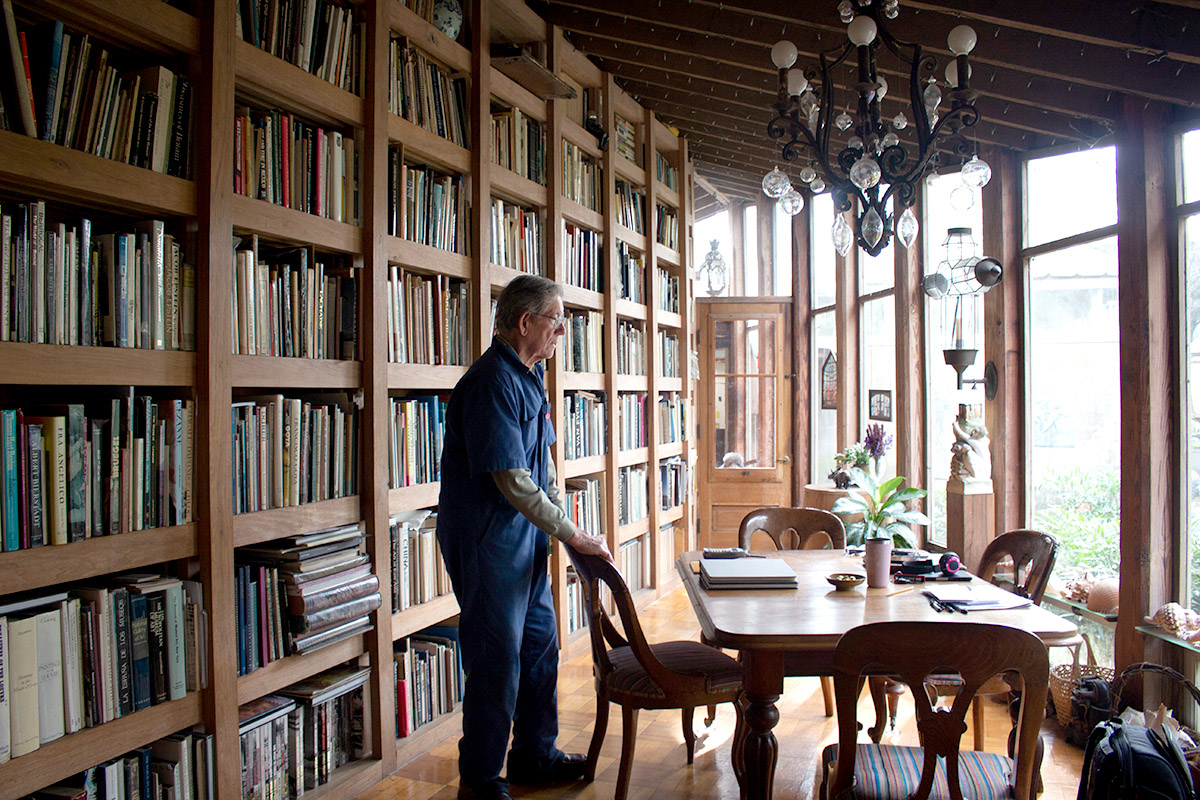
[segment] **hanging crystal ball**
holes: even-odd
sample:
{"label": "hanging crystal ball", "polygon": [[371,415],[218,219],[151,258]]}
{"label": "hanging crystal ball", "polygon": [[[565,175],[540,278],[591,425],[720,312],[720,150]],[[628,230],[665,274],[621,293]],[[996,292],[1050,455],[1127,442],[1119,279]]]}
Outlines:
{"label": "hanging crystal ball", "polygon": [[960,186],[951,191],[949,199],[951,207],[958,211],[967,211],[974,207],[975,201],[975,193],[973,189],[967,186]]}
{"label": "hanging crystal ball", "polygon": [[960,172],[963,183],[968,186],[976,188],[980,188],[986,185],[990,180],[992,174],[990,166],[976,155],[963,165]]}
{"label": "hanging crystal ball", "polygon": [[848,23],[853,19],[854,13],[853,4],[848,0],[843,0],[837,5],[837,10],[843,23]]}
{"label": "hanging crystal ball", "polygon": [[863,150],[864,144],[862,138],[858,136],[853,136],[848,140],[847,147],[851,149]]}
{"label": "hanging crystal ball", "polygon": [[903,113],[899,113],[892,119],[892,125],[895,130],[902,130],[906,128],[908,124],[908,121],[906,117]]}
{"label": "hanging crystal ball", "polygon": [[924,91],[923,96],[924,103],[928,109],[935,109],[940,103],[942,99],[942,94],[941,90],[936,84],[931,82]]}
{"label": "hanging crystal ball", "polygon": [[859,188],[865,190],[877,185],[881,176],[881,170],[877,162],[873,158],[865,157],[860,159],[851,167],[849,175],[852,182]]}
{"label": "hanging crystal ball", "polygon": [[802,182],[806,183],[810,183],[818,176],[814,168],[810,166],[805,166],[800,170],[799,177]]}
{"label": "hanging crystal ball", "polygon": [[790,181],[785,173],[784,173],[777,166],[762,179],[762,187],[763,191],[768,197],[777,198],[781,197],[791,186]]}
{"label": "hanging crystal ball", "polygon": [[794,216],[800,212],[804,206],[804,200],[803,195],[794,188],[790,187],[779,197],[778,202],[779,207],[790,216]]}
{"label": "hanging crystal ball", "polygon": [[899,137],[894,132],[890,132],[884,136],[882,140],[882,144],[885,148],[895,146],[899,144]]}
{"label": "hanging crystal ball", "polygon": [[810,189],[814,194],[818,194],[826,189],[826,183],[821,177],[817,176],[810,182]]}
{"label": "hanging crystal ball", "polygon": [[853,119],[847,112],[843,111],[835,118],[835,125],[839,130],[844,131],[850,127],[853,123]]}

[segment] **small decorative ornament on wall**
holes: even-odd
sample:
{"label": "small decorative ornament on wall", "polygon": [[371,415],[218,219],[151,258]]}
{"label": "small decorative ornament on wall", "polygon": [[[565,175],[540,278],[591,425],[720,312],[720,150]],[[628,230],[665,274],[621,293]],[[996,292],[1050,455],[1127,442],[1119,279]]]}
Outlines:
{"label": "small decorative ornament on wall", "polygon": [[892,421],[892,394],[890,390],[869,390],[868,397],[868,412],[870,420],[885,421]]}

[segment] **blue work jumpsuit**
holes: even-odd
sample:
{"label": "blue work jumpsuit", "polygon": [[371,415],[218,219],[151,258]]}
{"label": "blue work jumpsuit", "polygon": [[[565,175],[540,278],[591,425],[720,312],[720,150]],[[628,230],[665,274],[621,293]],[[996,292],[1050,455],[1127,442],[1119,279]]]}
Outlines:
{"label": "blue work jumpsuit", "polygon": [[558,647],[556,621],[547,572],[548,539],[501,494],[490,473],[515,468],[528,469],[535,484],[546,490],[548,448],[555,440],[540,362],[530,371],[507,343],[494,338],[489,349],[473,364],[454,389],[447,404],[437,536],[461,611],[460,634],[465,680],[459,766],[461,780],[476,789],[508,788],[500,776],[511,726],[513,732],[512,758],[542,770],[562,756],[556,747]]}

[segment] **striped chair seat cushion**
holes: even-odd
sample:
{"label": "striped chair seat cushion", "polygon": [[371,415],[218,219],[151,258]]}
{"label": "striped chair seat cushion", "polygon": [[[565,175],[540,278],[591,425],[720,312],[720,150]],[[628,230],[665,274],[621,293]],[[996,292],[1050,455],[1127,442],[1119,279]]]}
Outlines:
{"label": "striped chair seat cushion", "polygon": [[[738,690],[742,683],[742,666],[737,660],[712,647],[691,641],[673,641],[651,645],[651,649],[662,664],[670,670],[689,675],[701,675],[707,677],[707,688],[712,694]],[[619,647],[610,651],[609,656],[614,668],[608,679],[608,685],[613,691],[652,698],[664,696],[662,691],[638,662],[629,647]]]}
{"label": "striped chair seat cushion", "polygon": [[[855,800],[892,800],[908,797],[919,785],[924,753],[919,747],[866,744],[858,744],[855,767],[855,786],[850,795]],[[1006,800],[1013,797],[1011,782],[1013,761],[1007,757],[992,753],[968,750],[959,752],[959,776],[963,797],[972,800]],[[939,759],[930,800],[950,800],[944,760]],[[828,784],[833,785],[832,764],[837,759],[838,744],[826,746],[823,752],[824,775]]]}

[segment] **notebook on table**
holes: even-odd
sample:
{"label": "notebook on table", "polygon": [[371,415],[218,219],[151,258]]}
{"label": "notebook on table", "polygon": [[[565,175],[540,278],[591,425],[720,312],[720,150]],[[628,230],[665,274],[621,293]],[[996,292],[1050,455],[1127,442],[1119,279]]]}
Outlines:
{"label": "notebook on table", "polygon": [[735,559],[700,559],[700,584],[706,589],[789,589],[797,587],[797,574],[784,560],[776,558],[739,558]]}

